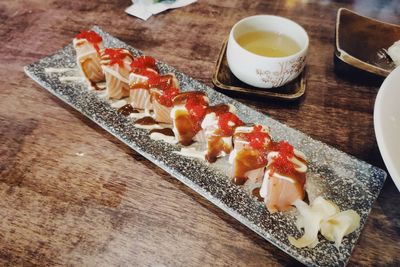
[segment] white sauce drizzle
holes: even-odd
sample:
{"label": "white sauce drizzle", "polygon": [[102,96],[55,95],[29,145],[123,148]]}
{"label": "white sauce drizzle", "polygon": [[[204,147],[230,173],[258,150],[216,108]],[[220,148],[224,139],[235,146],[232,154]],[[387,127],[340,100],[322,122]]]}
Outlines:
{"label": "white sauce drizzle", "polygon": [[95,91],[98,92],[98,96],[103,99],[106,98],[108,98],[108,92],[99,91]]}
{"label": "white sauce drizzle", "polygon": [[46,68],[43,70],[47,73],[62,73],[72,71],[78,71],[78,69],[74,68],[55,68],[49,67],[51,68]]}
{"label": "white sauce drizzle", "polygon": [[81,82],[85,81],[84,77],[80,77],[72,76],[69,77],[65,76],[61,76],[63,77],[59,77],[59,80],[62,82]]}
{"label": "white sauce drizzle", "polygon": [[106,89],[106,83],[104,82],[100,82],[95,85],[100,89]]}
{"label": "white sauce drizzle", "polygon": [[158,141],[163,141],[170,144],[177,144],[178,142],[178,140],[173,136],[164,135],[164,134],[158,132],[154,132],[150,134],[150,138],[153,140]]}
{"label": "white sauce drizzle", "polygon": [[205,157],[206,151],[199,151],[195,149],[197,148],[192,147],[190,148],[183,148],[179,151],[174,151],[173,153],[184,156],[188,157],[197,158],[203,160],[205,160]]}
{"label": "white sauce drizzle", "polygon": [[[235,133],[249,133],[253,131],[254,129],[254,127],[252,126],[240,126],[235,129]],[[265,126],[260,124],[256,124],[253,126],[259,125],[257,126],[262,126],[261,132],[268,133],[269,133],[269,131],[268,127]]]}
{"label": "white sauce drizzle", "polygon": [[127,104],[128,104],[128,103],[127,99],[119,99],[121,100],[112,101],[111,104],[112,107],[118,109]]}
{"label": "white sauce drizzle", "polygon": [[162,129],[165,127],[163,127],[159,124],[146,125],[138,124],[134,124],[134,127],[142,129],[152,130],[155,129]]}
{"label": "white sauce drizzle", "polygon": [[139,119],[143,118],[147,116],[149,116],[149,114],[145,112],[142,112],[138,113],[131,113],[129,116],[130,118]]}

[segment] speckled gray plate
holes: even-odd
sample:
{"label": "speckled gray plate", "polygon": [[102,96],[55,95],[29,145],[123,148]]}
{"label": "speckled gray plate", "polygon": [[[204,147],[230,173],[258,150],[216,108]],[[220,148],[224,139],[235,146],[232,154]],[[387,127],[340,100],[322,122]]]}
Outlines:
{"label": "speckled gray plate", "polygon": [[[308,193],[311,198],[320,195],[335,202],[342,209],[355,209],[361,216],[361,228],[345,238],[339,250],[333,244],[320,237],[320,243],[314,248],[297,249],[288,242],[287,235],[293,235],[298,237],[302,234],[295,227],[293,215],[279,213],[271,214],[258,202],[250,198],[242,188],[231,183],[225,172],[216,167],[194,159],[186,158],[173,153],[180,147],[149,139],[147,130],[138,129],[133,126],[132,121],[120,114],[95,92],[87,90],[85,84],[79,82],[63,83],[59,81],[60,73],[47,74],[44,68],[75,68],[76,64],[73,48],[71,44],[56,53],[26,67],[25,71],[34,80],[47,90],[95,122],[133,149],[172,175],[255,232],[279,248],[303,263],[312,266],[345,266],[349,259],[351,252],[364,225],[371,208],[381,189],[387,174],[380,169],[366,163],[313,139],[308,136],[242,104],[212,89],[162,62],[157,63],[161,73],[171,72],[175,73],[181,85],[183,91],[194,90],[206,92],[212,104],[223,103],[230,103],[237,107],[239,117],[244,121],[261,123],[270,126],[272,137],[276,140],[286,140],[305,153],[309,159],[308,186]],[[106,47],[125,47],[138,56],[141,52],[104,32],[99,27],[93,27],[103,38]]]}

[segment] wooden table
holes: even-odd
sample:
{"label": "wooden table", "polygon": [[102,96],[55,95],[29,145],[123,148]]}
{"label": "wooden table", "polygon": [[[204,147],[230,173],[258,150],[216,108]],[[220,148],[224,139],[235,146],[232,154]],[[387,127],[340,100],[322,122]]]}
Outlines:
{"label": "wooden table", "polygon": [[[272,1],[200,1],[187,7],[159,14],[145,22],[125,14],[124,9],[131,4],[129,0],[102,1],[58,0],[54,1],[38,0],[12,0],[0,2],[0,247],[0,265],[46,266],[55,265],[82,266],[199,266],[210,265],[225,266],[246,265],[250,266],[297,265],[296,261],[267,242],[138,154],[128,148],[111,135],[45,91],[23,73],[23,67],[59,49],[70,42],[79,31],[98,25],[111,34],[211,86],[211,79],[220,47],[233,24],[241,18],[256,14],[277,14],[293,19],[305,27],[311,39],[308,64],[308,84],[306,96],[300,102],[287,104],[276,101],[237,99],[302,132],[379,167],[385,168],[377,146],[373,126],[373,105],[380,84],[353,82],[335,73],[332,60],[336,11],[343,6],[384,21],[400,24],[400,3],[396,1],[306,1],[302,0]],[[380,196],[375,204],[348,265],[400,266],[400,195],[389,177]]]}

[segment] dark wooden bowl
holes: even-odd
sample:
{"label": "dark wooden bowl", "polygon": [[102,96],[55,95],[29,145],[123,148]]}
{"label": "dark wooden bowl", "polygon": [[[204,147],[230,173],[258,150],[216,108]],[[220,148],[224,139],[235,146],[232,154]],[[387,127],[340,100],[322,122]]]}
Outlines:
{"label": "dark wooden bowl", "polygon": [[339,60],[335,60],[335,66],[341,69],[346,68],[340,65],[341,62],[374,75],[385,77],[395,68],[395,65],[385,53],[383,49],[387,49],[396,41],[400,40],[400,26],[382,22],[363,16],[344,8],[338,9],[337,17],[335,47],[335,57]]}

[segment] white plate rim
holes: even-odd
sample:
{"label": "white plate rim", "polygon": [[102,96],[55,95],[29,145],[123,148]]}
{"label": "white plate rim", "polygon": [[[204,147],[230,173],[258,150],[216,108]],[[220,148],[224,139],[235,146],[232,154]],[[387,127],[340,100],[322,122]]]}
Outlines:
{"label": "white plate rim", "polygon": [[384,118],[382,120],[383,114],[383,110],[385,106],[384,100],[385,96],[391,92],[391,90],[397,90],[388,86],[393,80],[397,78],[400,80],[400,66],[399,66],[389,74],[382,84],[379,90],[375,101],[374,108],[374,128],[378,146],[382,157],[385,164],[391,177],[397,188],[400,192],[400,166],[396,166],[392,159],[393,155],[392,151],[387,144],[384,137],[384,128],[383,124]]}

